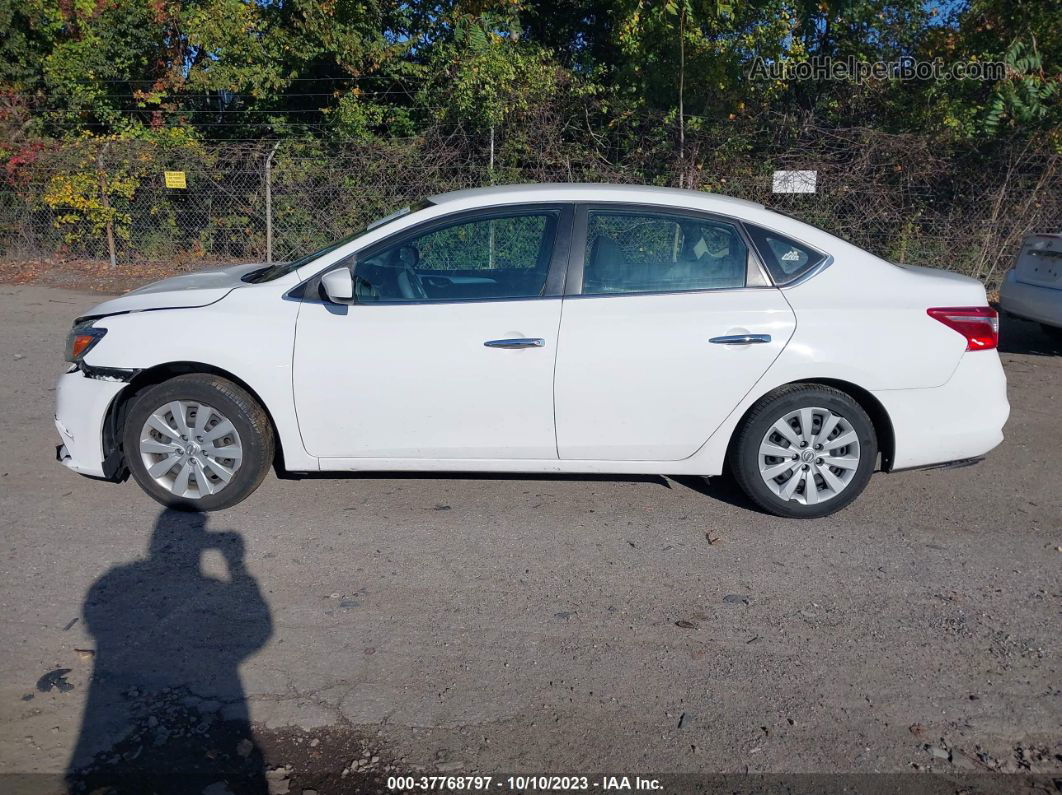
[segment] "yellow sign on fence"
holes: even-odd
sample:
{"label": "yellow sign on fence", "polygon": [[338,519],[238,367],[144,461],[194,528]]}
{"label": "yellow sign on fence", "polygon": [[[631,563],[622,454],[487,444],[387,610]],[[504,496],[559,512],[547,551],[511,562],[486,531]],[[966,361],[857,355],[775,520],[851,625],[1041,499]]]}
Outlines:
{"label": "yellow sign on fence", "polygon": [[182,171],[164,171],[165,185],[167,188],[186,189],[186,174]]}

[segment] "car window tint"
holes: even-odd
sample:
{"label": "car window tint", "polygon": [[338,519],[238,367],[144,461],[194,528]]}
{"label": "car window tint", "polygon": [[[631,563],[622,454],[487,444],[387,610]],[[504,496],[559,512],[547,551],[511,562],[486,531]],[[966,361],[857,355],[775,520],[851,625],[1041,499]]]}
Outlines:
{"label": "car window tint", "polygon": [[824,261],[825,255],[775,232],[751,225],[745,226],[763,261],[776,284],[783,284],[792,281]]}
{"label": "car window tint", "polygon": [[531,298],[542,294],[549,268],[558,211],[529,213],[478,218],[433,229],[380,250],[358,261],[355,272],[358,301],[438,301],[499,298]]}
{"label": "car window tint", "polygon": [[588,214],[582,293],[590,295],[623,293],[668,292],[742,287],[746,284],[747,248],[736,228],[724,222],[664,213],[633,213],[591,210]]}

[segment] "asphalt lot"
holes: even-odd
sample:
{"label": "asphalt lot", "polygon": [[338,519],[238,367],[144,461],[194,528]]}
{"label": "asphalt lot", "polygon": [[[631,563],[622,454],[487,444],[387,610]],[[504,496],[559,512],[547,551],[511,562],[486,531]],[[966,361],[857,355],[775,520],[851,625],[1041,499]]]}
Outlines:
{"label": "asphalt lot", "polygon": [[[77,743],[109,744],[106,722],[81,730],[94,664],[104,665],[104,646],[121,649],[154,632],[149,668],[180,693],[216,686],[237,694],[219,707],[227,718],[252,721],[258,744],[250,759],[272,768],[289,764],[292,782],[311,782],[303,767],[316,764],[320,781],[355,781],[368,769],[617,774],[970,771],[994,769],[1062,774],[1062,682],[1059,655],[1062,597],[1062,355],[1032,324],[1006,322],[1003,347],[1012,411],[1004,444],[975,468],[876,475],[860,501],[839,515],[815,522],[784,521],[754,512],[728,483],[648,478],[370,476],[292,481],[270,477],[245,504],[207,518],[209,538],[176,563],[187,518],[169,518],[131,482],[115,486],[78,477],[54,462],[53,389],[70,320],[101,297],[49,288],[0,286],[0,548],[0,773],[44,773],[36,784],[56,787]],[[157,624],[123,616],[186,598],[201,576],[171,568],[201,558],[211,581],[245,589],[203,595],[199,613],[178,621],[159,610]],[[163,671],[174,650],[201,647],[206,668]],[[95,589],[89,610],[110,592],[109,606],[86,619],[82,608],[94,584],[107,574],[111,591]],[[225,560],[238,560],[240,542],[247,572],[227,573]],[[37,680],[56,669],[69,669],[64,679]]]}

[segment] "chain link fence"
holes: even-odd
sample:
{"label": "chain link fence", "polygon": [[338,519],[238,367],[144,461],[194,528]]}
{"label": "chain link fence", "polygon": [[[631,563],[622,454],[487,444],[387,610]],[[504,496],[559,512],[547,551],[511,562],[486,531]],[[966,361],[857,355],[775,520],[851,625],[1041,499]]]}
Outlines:
{"label": "chain link fence", "polygon": [[[164,262],[176,271],[210,264],[291,260],[365,226],[370,221],[431,194],[481,185],[517,182],[601,182],[670,185],[717,192],[752,200],[810,222],[892,261],[940,267],[975,275],[994,287],[1013,258],[1022,236],[1030,231],[1058,231],[1062,214],[1059,186],[1060,156],[1026,147],[998,148],[990,158],[974,154],[942,156],[924,139],[858,130],[805,130],[798,140],[750,154],[706,135],[688,134],[684,153],[668,145],[622,141],[622,146],[597,134],[575,144],[545,132],[538,137],[526,132],[509,140],[431,132],[412,139],[335,142],[304,140],[163,144],[152,142],[91,139],[40,145],[8,169],[0,191],[0,257],[12,260],[110,260],[115,264]],[[812,194],[773,194],[771,177],[776,169],[817,170],[817,191]],[[182,172],[185,187],[167,187],[165,172]]]}

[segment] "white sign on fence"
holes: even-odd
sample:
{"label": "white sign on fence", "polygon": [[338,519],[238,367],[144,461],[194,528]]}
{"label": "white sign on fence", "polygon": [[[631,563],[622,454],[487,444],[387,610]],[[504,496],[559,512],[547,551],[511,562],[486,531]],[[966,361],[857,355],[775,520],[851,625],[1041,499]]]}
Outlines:
{"label": "white sign on fence", "polygon": [[817,170],[800,170],[792,171],[780,170],[773,173],[773,193],[816,193]]}

